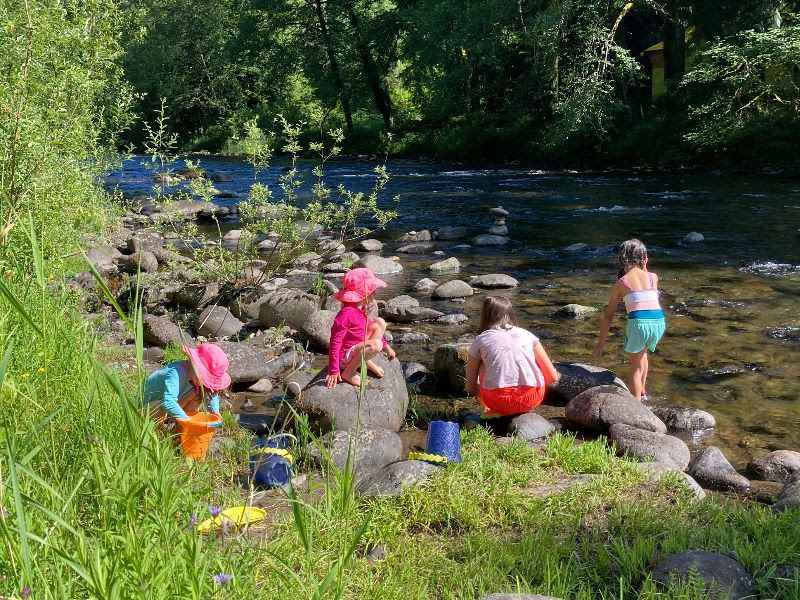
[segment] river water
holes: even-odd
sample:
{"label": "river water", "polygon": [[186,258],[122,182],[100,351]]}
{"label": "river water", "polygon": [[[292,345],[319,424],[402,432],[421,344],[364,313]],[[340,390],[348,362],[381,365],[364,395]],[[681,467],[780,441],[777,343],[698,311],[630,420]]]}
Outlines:
{"label": "river water", "polygon": [[[719,446],[738,469],[754,458],[774,449],[800,449],[800,181],[771,176],[745,176],[727,174],[541,171],[527,168],[477,168],[433,161],[393,160],[387,164],[391,179],[380,201],[387,206],[399,195],[399,216],[387,229],[372,236],[389,243],[382,254],[390,255],[405,231],[461,224],[477,235],[493,224],[487,208],[500,205],[510,212],[507,222],[512,243],[502,248],[452,248],[465,241],[442,242],[441,249],[460,260],[462,272],[435,280],[503,272],[520,280],[519,288],[505,292],[513,301],[522,325],[540,335],[553,360],[594,363],[614,370],[627,380],[627,362],[620,348],[624,317],[617,318],[603,358],[591,359],[600,315],[577,321],[557,321],[549,315],[563,304],[576,303],[603,308],[618,270],[612,245],[632,236],[642,239],[649,249],[651,270],[659,274],[668,331],[651,363],[648,391],[654,405],[694,406],[711,412],[717,419],[717,430],[701,444]],[[459,328],[422,323],[413,327],[429,334],[433,341],[423,346],[397,346],[401,360],[415,360],[431,366],[434,347],[475,330],[483,293],[462,303],[421,301],[444,312],[464,312],[472,319]],[[217,157],[200,157],[201,166],[211,172],[223,170],[233,175],[233,182],[215,184],[218,190],[238,197],[214,200],[225,206],[242,199],[253,180],[252,169],[242,161]],[[328,185],[342,184],[353,190],[367,191],[374,180],[374,162],[352,160],[327,165]],[[108,175],[108,183],[130,194],[150,191],[153,176],[135,158]],[[446,256],[403,256],[404,273],[385,277],[391,285],[384,298],[408,292],[431,263]],[[278,162],[260,174],[258,180],[274,188],[286,164]],[[704,234],[705,242],[683,246],[678,242],[691,230]],[[466,405],[463,399],[429,399],[456,410]],[[578,251],[564,250],[577,242],[589,245]],[[302,164],[301,173],[310,182],[310,165]]]}

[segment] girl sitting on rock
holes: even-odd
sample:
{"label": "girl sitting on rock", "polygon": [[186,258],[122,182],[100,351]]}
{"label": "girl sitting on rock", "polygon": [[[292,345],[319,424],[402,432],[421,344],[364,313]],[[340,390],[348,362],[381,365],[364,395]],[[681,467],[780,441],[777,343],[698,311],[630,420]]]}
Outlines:
{"label": "girl sitting on rock", "polygon": [[342,303],[342,307],[335,318],[331,331],[328,373],[325,384],[330,388],[336,386],[341,380],[356,386],[360,385],[360,371],[362,351],[365,356],[367,369],[377,377],[383,377],[384,371],[371,360],[385,348],[388,359],[392,360],[396,355],[383,336],[386,329],[386,322],[380,318],[372,319],[368,317],[369,308],[374,299],[376,290],[387,286],[384,281],[378,279],[369,268],[355,268],[344,274],[341,290],[334,297]]}
{"label": "girl sitting on rock", "polygon": [[482,307],[479,334],[470,348],[466,368],[466,392],[478,398],[485,410],[484,416],[510,416],[529,412],[543,401],[546,385],[559,379],[559,375],[538,338],[530,332],[517,326],[516,318],[511,303],[507,298],[499,296],[487,296]]}

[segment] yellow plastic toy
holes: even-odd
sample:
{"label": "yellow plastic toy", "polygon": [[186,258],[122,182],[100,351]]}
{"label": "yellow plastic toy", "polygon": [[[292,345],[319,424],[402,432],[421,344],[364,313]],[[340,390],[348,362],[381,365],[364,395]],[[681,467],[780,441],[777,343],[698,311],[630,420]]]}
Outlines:
{"label": "yellow plastic toy", "polygon": [[239,527],[252,524],[266,518],[266,512],[258,507],[246,506],[230,507],[222,511],[218,516],[208,519],[197,525],[197,531],[200,533],[209,533],[215,530],[221,529],[224,523],[233,526]]}

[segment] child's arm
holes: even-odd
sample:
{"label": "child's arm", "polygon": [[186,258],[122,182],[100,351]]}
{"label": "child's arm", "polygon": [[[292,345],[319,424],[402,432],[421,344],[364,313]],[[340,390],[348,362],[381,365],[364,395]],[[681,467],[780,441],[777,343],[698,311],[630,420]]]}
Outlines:
{"label": "child's arm", "polygon": [[601,322],[598,340],[593,353],[594,358],[598,357],[602,354],[606,340],[615,312],[624,292],[624,287],[619,284],[615,284],[612,288],[610,299]]}
{"label": "child's arm", "polygon": [[328,374],[326,378],[326,387],[333,387],[341,380],[340,371],[341,373],[340,358],[342,344],[346,331],[345,315],[340,312],[335,319],[331,331],[331,335],[329,349],[329,355]]}
{"label": "child's arm", "polygon": [[545,381],[545,385],[558,381],[560,376],[540,341],[534,345],[533,350],[536,362],[537,365],[544,375]]}
{"label": "child's arm", "polygon": [[177,369],[171,368],[166,375],[164,385],[164,395],[162,401],[162,407],[172,418],[183,420],[189,420],[188,416],[180,405],[178,399],[180,388],[180,377]]}
{"label": "child's arm", "polygon": [[480,369],[481,359],[473,356],[470,354],[468,357],[466,366],[465,387],[467,394],[474,396],[478,396],[479,391],[478,376]]}

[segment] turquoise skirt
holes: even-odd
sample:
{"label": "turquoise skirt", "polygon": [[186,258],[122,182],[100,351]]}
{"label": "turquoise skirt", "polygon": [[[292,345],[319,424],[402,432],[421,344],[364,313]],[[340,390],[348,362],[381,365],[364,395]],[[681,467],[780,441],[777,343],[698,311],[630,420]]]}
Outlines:
{"label": "turquoise skirt", "polygon": [[628,353],[637,354],[646,349],[655,352],[657,345],[665,331],[665,319],[663,318],[647,319],[629,318],[627,322],[625,337],[623,344],[624,351]]}

